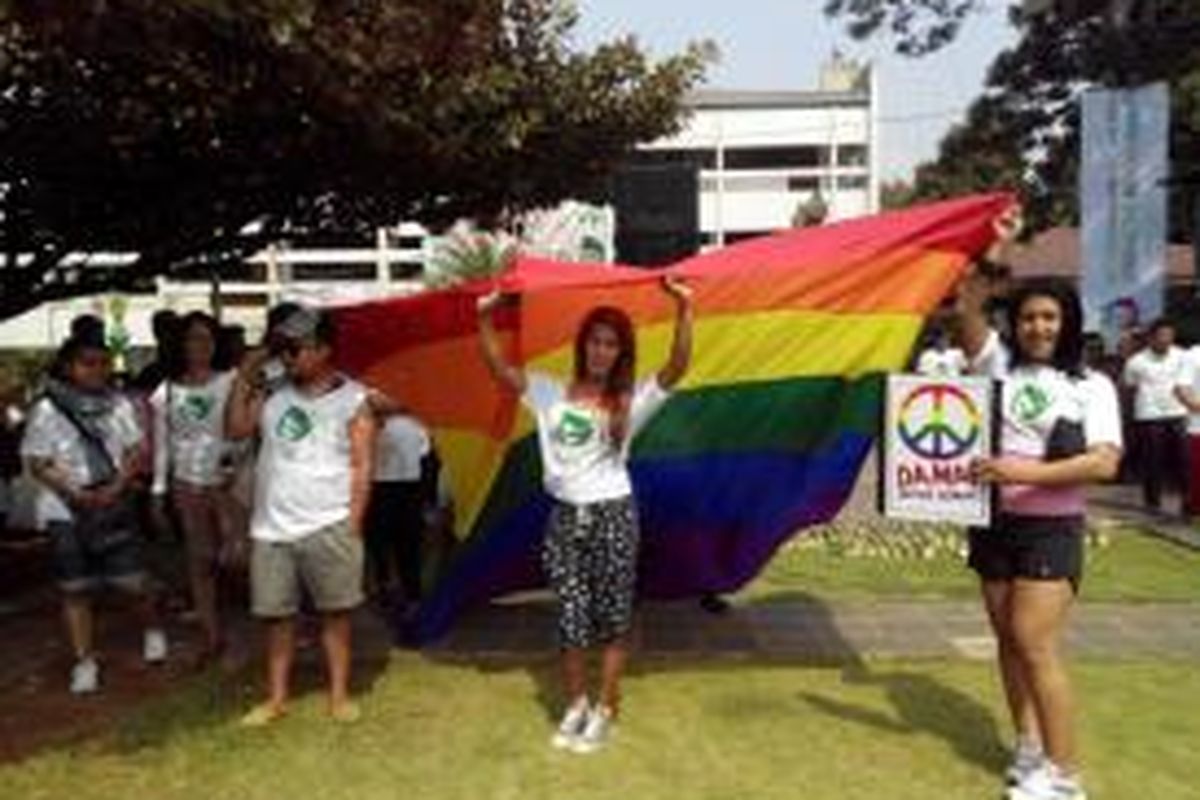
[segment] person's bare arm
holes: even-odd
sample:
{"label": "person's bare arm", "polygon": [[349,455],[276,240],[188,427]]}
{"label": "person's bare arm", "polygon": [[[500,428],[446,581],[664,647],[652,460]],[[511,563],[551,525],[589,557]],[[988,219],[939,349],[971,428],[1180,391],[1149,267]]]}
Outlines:
{"label": "person's bare arm", "polygon": [[377,418],[381,420],[391,416],[410,413],[404,404],[390,395],[380,390],[368,387],[366,402],[369,409]]}
{"label": "person's bare arm", "polygon": [[983,350],[992,331],[987,315],[987,303],[991,296],[991,291],[988,278],[973,267],[960,286],[956,301],[957,328],[960,346],[970,362],[976,359]]}
{"label": "person's bare arm", "polygon": [[[987,316],[987,303],[995,293],[994,279],[976,264],[970,268],[959,288],[956,304],[960,344],[969,359],[974,360],[981,353],[991,333],[990,323]],[[1020,232],[1022,224],[1021,212],[1019,206],[1013,206],[998,217],[994,224],[996,239],[985,255],[984,261],[1001,262],[1006,256],[1007,250]]]}
{"label": "person's bare arm", "polygon": [[226,408],[225,423],[225,435],[227,439],[236,440],[249,438],[256,433],[265,397],[261,391],[255,386],[247,373],[239,372],[233,382]]}
{"label": "person's bare arm", "polygon": [[1104,482],[1114,479],[1119,469],[1121,450],[1112,444],[1099,444],[1077,456],[1049,462],[999,457],[979,460],[974,466],[977,479],[985,483],[1057,486]]}
{"label": "person's bare arm", "polygon": [[1175,398],[1192,414],[1200,414],[1200,395],[1187,386],[1177,386],[1174,391]]}
{"label": "person's bare arm", "polygon": [[378,424],[377,417],[365,401],[349,424],[351,481],[350,490],[350,515],[349,522],[351,533],[356,536],[361,537],[372,485],[375,445],[378,432]]}
{"label": "person's bare arm", "polygon": [[657,374],[658,384],[665,389],[671,389],[680,381],[687,371],[691,359],[693,334],[692,290],[680,280],[672,276],[664,276],[662,284],[666,292],[671,295],[676,304],[675,324],[672,345],[667,364]]}
{"label": "person's bare arm", "polygon": [[25,462],[26,470],[35,480],[54,493],[65,503],[70,506],[86,504],[88,492],[75,487],[66,472],[57,466],[51,459],[42,457],[26,457]]}
{"label": "person's bare arm", "polygon": [[497,381],[522,395],[525,391],[527,384],[526,376],[520,368],[511,364],[504,358],[500,342],[493,323],[494,310],[503,300],[503,296],[498,292],[493,292],[478,299],[477,308],[479,327],[481,352],[485,362],[493,376]]}
{"label": "person's bare arm", "polygon": [[[98,489],[86,489],[75,486],[66,472],[56,465],[51,459],[39,457],[26,458],[26,467],[29,473],[34,479],[53,492],[68,506],[74,508],[100,508],[112,505],[119,493],[113,491],[114,484]],[[124,483],[121,492],[128,486]]]}

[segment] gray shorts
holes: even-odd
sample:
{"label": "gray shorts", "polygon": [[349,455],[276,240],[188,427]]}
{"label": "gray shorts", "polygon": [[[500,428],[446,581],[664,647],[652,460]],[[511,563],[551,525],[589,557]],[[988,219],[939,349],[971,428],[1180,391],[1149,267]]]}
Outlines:
{"label": "gray shorts", "polygon": [[308,592],[317,610],[321,612],[347,611],[358,606],[363,601],[363,543],[351,533],[347,522],[339,522],[292,542],[254,541],[251,558],[252,613],[257,617],[276,618],[294,616],[299,610],[302,590]]}

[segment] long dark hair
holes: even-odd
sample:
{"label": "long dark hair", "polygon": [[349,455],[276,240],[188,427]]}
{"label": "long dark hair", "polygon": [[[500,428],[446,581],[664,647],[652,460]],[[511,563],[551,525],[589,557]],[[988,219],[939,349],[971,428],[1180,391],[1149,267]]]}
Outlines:
{"label": "long dark hair", "polygon": [[1050,278],[1035,278],[1024,282],[1018,286],[1008,300],[1007,315],[1013,366],[1031,363],[1028,355],[1022,351],[1017,336],[1017,327],[1022,307],[1031,299],[1036,297],[1052,299],[1059,306],[1061,317],[1061,327],[1051,360],[1051,366],[1074,377],[1083,377],[1084,365],[1083,313],[1079,295],[1073,286],[1061,280]]}
{"label": "long dark hair", "polygon": [[633,386],[636,363],[636,340],[632,322],[627,314],[619,308],[608,306],[600,306],[591,310],[584,319],[577,332],[574,344],[574,377],[576,382],[583,382],[587,377],[587,360],[586,353],[587,341],[595,327],[604,326],[612,329],[618,339],[619,355],[605,379],[602,391],[602,403],[611,416],[610,434],[614,445],[619,445],[627,434],[629,397]]}
{"label": "long dark hair", "polygon": [[216,360],[216,349],[219,339],[220,326],[214,317],[202,311],[196,310],[188,313],[177,321],[177,334],[174,344],[175,351],[171,359],[173,370],[172,379],[177,381],[182,379],[188,368],[187,359],[185,353],[185,344],[188,331],[194,326],[200,326],[206,328],[212,338],[214,350],[209,366],[214,368]]}

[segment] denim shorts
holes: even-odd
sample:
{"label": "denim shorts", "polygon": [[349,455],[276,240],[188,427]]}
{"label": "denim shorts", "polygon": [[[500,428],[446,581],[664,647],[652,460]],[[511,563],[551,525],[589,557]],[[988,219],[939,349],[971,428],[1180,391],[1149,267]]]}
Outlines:
{"label": "denim shorts", "polygon": [[147,590],[147,575],[144,571],[140,538],[134,530],[118,535],[94,536],[73,521],[57,521],[49,523],[48,530],[52,546],[54,578],[61,590],[68,593],[88,592],[107,586],[130,593],[140,594]]}

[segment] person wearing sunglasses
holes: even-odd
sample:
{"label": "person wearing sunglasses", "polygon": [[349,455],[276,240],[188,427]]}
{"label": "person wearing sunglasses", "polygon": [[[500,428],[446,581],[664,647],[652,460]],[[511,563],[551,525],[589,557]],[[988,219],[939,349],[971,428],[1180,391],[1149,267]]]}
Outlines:
{"label": "person wearing sunglasses", "polygon": [[300,609],[301,593],[307,593],[321,620],[321,638],[327,667],[329,715],[337,721],[353,722],[361,713],[349,694],[351,663],[351,612],[363,601],[363,520],[370,493],[373,452],[379,417],[400,410],[393,402],[339,372],[333,362],[336,328],[329,313],[299,307],[272,331],[272,344],[284,367],[287,379],[271,394],[244,371],[239,376],[229,400],[226,431],[230,439],[260,436],[251,527],[251,611],[266,623],[268,698],[242,718],[245,726],[261,726],[276,721],[287,712],[295,644],[295,618]]}

